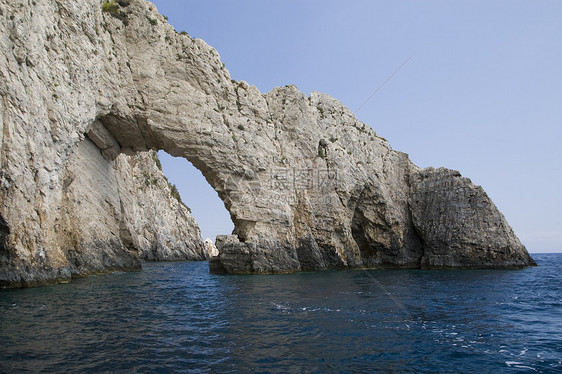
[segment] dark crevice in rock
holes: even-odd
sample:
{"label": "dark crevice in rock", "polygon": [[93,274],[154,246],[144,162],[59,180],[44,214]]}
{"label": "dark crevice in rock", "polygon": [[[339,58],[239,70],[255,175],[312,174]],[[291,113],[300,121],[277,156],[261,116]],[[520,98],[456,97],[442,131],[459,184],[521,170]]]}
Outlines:
{"label": "dark crevice in rock", "polygon": [[322,243],[321,242],[318,246],[321,253],[322,253],[322,257],[327,269],[344,269],[349,266],[354,266],[354,264],[346,264],[338,254],[337,249],[333,245]]}
{"label": "dark crevice in rock", "polygon": [[0,255],[6,255],[8,252],[8,241],[10,233],[10,229],[9,226],[3,217],[0,214]]}
{"label": "dark crevice in rock", "polygon": [[[296,252],[298,260],[300,264],[301,270],[306,271],[316,271],[325,269],[328,266],[325,261],[324,254],[321,250],[316,242],[312,236],[306,236],[308,237],[299,238],[298,245]],[[329,264],[333,263],[330,260],[328,263]]]}
{"label": "dark crevice in rock", "polygon": [[138,249],[134,245],[133,235],[130,230],[123,218],[126,216],[125,208],[123,203],[120,199],[121,218],[119,222],[119,237],[122,243],[127,250],[132,253],[136,253]]}
{"label": "dark crevice in rock", "polygon": [[370,186],[364,186],[359,192],[354,194],[353,200],[354,212],[351,223],[351,228],[352,236],[359,248],[363,265],[367,267],[375,267],[381,265],[381,252],[390,249],[380,243],[384,236],[389,234],[389,225],[386,219],[386,210],[384,204],[380,204],[380,199]]}
{"label": "dark crevice in rock", "polygon": [[[423,237],[414,224],[412,222],[411,231],[411,235],[413,236],[413,240],[418,243],[420,253],[417,260],[418,268],[422,269],[427,268],[426,251],[426,244],[423,239]],[[408,203],[408,207],[410,214],[411,218],[411,208]]]}

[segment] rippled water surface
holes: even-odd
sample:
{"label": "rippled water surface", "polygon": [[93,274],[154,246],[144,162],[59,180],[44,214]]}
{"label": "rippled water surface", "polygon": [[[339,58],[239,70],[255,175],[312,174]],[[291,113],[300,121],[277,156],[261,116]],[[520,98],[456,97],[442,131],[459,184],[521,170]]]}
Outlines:
{"label": "rippled water surface", "polygon": [[74,372],[348,372],[562,372],[562,254],[534,255],[540,267],[521,270],[422,271],[416,270],[342,271],[271,276],[225,276],[209,275],[206,263],[149,263],[141,272],[119,273],[76,280],[69,284],[0,292],[0,372],[12,373],[25,371]]}

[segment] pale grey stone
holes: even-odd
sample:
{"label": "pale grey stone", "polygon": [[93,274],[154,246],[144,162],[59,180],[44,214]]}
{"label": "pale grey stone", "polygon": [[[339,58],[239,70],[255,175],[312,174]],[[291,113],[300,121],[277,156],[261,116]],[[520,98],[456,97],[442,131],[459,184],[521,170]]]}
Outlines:
{"label": "pale grey stone", "polygon": [[[535,264],[495,206],[480,188],[450,171],[419,170],[404,153],[396,151],[335,98],[314,91],[308,98],[294,86],[279,87],[264,95],[249,83],[232,81],[217,52],[201,40],[177,33],[147,0],[134,0],[116,16],[102,12],[100,0],[73,2],[50,0],[32,2],[0,0],[4,16],[0,16],[0,123],[1,127],[0,224],[0,282],[5,285],[30,285],[61,281],[93,272],[138,267],[138,258],[205,257],[206,250],[193,223],[171,199],[161,175],[157,175],[145,151],[162,149],[191,161],[218,193],[233,218],[235,238],[216,242],[220,253],[211,263],[215,270],[237,273],[265,273],[352,267],[517,267]],[[152,173],[156,181],[144,186],[143,172]]]}

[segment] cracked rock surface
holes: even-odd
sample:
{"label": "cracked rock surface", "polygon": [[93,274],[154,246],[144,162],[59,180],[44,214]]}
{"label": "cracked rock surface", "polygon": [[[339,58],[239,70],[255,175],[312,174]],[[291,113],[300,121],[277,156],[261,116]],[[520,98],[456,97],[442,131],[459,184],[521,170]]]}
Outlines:
{"label": "cracked rock surface", "polygon": [[293,86],[280,87],[262,95],[255,86],[232,80],[217,52],[203,41],[176,32],[147,0],[124,1],[117,12],[103,12],[101,0],[45,1],[0,0],[0,145],[0,281],[4,285],[33,285],[67,280],[70,276],[138,267],[138,259],[174,259],[181,256],[204,258],[206,251],[194,222],[171,195],[162,176],[144,179],[145,174],[157,174],[150,150],[162,149],[172,155],[186,158],[200,170],[225,204],[235,225],[233,235],[217,238],[218,255],[210,261],[213,271],[236,273],[270,273],[354,267],[442,268],[453,267],[521,267],[535,264],[486,193],[453,170],[418,169],[405,154],[397,151],[333,97],[314,92],[308,98]]}

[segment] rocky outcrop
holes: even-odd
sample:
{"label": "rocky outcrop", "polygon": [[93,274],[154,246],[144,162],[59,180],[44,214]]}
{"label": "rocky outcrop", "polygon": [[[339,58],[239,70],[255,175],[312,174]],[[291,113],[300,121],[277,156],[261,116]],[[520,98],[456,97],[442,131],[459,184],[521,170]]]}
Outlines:
{"label": "rocky outcrop", "polygon": [[427,168],[412,176],[412,195],[411,199],[413,224],[423,241],[424,253],[420,263],[423,268],[446,268],[495,267],[499,266],[514,267],[534,263],[523,246],[514,234],[508,223],[480,186],[473,185],[469,179],[461,177],[460,173],[452,170]]}
{"label": "rocky outcrop", "polygon": [[209,259],[213,258],[214,257],[218,257],[219,253],[214,243],[210,238],[206,238],[204,241],[205,247],[206,245],[207,252]]}
{"label": "rocky outcrop", "polygon": [[[65,167],[61,185],[62,199],[57,209],[60,216],[52,230],[60,235],[54,239],[60,241],[48,243],[53,247],[39,247],[38,257],[33,257],[27,262],[20,259],[6,256],[7,247],[3,247],[2,260],[3,264],[0,283],[10,286],[29,286],[55,282],[65,282],[74,277],[116,270],[140,270],[140,260],[203,260],[207,257],[198,226],[186,207],[172,191],[174,187],[170,185],[158,167],[159,163],[155,152],[143,152],[133,156],[119,155],[113,160],[104,158],[103,153],[87,136],[76,148]],[[54,247],[60,249],[56,253],[49,250]]]}
{"label": "rocky outcrop", "polygon": [[135,156],[130,157],[123,155],[119,156],[127,159],[127,163],[120,173],[119,185],[121,189],[120,194],[122,204],[121,239],[129,248],[138,250],[142,260],[155,261],[205,260],[209,256],[202,240],[199,227],[195,219],[191,216],[190,209],[183,203],[175,186],[170,184],[162,173],[157,155],[154,151],[140,153]]}
{"label": "rocky outcrop", "polygon": [[[99,0],[75,2],[48,0],[37,2],[2,0],[0,4],[0,86],[1,168],[0,187],[1,277],[7,285],[19,276],[29,284],[67,279],[69,262],[80,262],[77,274],[106,269],[136,267],[132,253],[142,248],[142,236],[150,242],[150,226],[127,211],[126,190],[138,188],[126,183],[127,174],[119,172],[122,154],[132,155],[158,148],[191,161],[220,195],[235,224],[234,236],[221,241],[214,268],[233,273],[276,272],[352,267],[521,267],[534,263],[485,193],[452,171],[419,170],[405,154],[392,150],[388,143],[331,96],[314,92],[308,98],[291,85],[263,94],[249,84],[232,80],[215,50],[202,41],[176,32],[148,1],[136,0],[117,2],[104,7]],[[91,168],[83,177],[84,191],[72,188],[77,172],[85,165]],[[89,255],[107,253],[90,267]],[[163,237],[178,236],[171,228]],[[88,195],[91,202],[80,203]]]}

